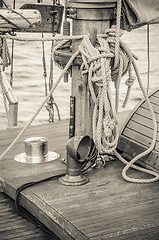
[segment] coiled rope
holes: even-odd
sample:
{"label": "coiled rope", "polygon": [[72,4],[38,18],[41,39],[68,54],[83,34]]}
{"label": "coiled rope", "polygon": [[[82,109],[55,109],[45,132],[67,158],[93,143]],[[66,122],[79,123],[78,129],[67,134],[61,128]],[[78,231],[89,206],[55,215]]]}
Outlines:
{"label": "coiled rope", "polygon": [[128,71],[131,76],[132,72],[131,70],[132,56],[129,52],[125,50],[125,45],[121,46],[120,41],[119,61],[116,66],[111,66],[111,61],[115,56],[115,47],[116,29],[110,29],[106,31],[105,39],[98,36],[95,48],[91,43],[88,36],[85,36],[81,43],[79,47],[80,52],[82,55],[83,65],[82,63],[81,70],[83,75],[88,73],[88,82],[90,91],[95,105],[93,115],[93,138],[100,154],[112,154],[116,148],[118,141],[119,136],[118,127],[117,116],[119,97],[119,91],[117,91],[115,103],[114,104],[110,86],[110,82],[114,81],[116,86],[123,75]]}
{"label": "coiled rope", "polygon": [[[79,47],[79,51],[75,52],[64,68],[60,76],[39,108],[31,119],[4,153],[0,157],[0,161],[17,141],[24,132],[30,125],[54,91],[61,79],[67,71],[76,57],[80,54],[82,55],[83,63],[81,67],[82,74],[88,73],[88,82],[93,99],[95,104],[93,118],[93,137],[99,153],[114,154],[123,162],[127,164],[122,173],[125,180],[138,183],[148,183],[156,181],[159,179],[159,174],[143,168],[137,167],[134,163],[140,158],[146,155],[153,150],[156,141],[157,125],[154,112],[142,85],[137,68],[134,61],[134,56],[124,43],[119,42],[120,49],[119,50],[119,60],[117,65],[111,66],[111,60],[115,55],[115,43],[116,29],[111,29],[106,31],[106,34],[97,36],[97,46],[95,47],[89,42],[89,36],[62,36],[47,38],[44,40],[47,41],[54,40],[59,42],[55,48],[55,50],[57,49],[67,42],[73,39],[83,39]],[[109,84],[111,80],[115,82],[116,89],[119,90],[120,80],[123,75],[127,72],[129,73],[129,80],[133,80],[132,73],[132,66],[136,73],[139,84],[149,106],[153,118],[154,128],[153,140],[150,148],[130,161],[129,163],[118,154],[116,150],[117,143],[119,135],[118,131],[116,114],[118,109],[118,100],[119,96],[118,90],[116,95],[116,102],[114,105],[112,98]],[[154,175],[155,177],[151,179],[133,179],[128,177],[126,173],[130,167],[132,167],[138,170]],[[2,36],[2,38],[10,38],[18,40],[16,36],[8,36]],[[33,41],[33,39],[27,38],[27,41]],[[96,92],[95,86],[99,88]],[[20,38],[20,42],[22,40],[25,38]],[[41,41],[41,38],[37,40]]]}

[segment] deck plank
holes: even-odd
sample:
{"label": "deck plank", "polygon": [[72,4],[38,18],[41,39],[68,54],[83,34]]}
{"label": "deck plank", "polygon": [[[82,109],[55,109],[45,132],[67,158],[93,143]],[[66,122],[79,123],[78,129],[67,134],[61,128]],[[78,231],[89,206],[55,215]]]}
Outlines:
{"label": "deck plank", "polygon": [[[1,206],[0,215],[0,239],[3,240],[12,240],[16,239],[21,240],[21,239],[26,240],[28,239],[33,240],[37,239],[46,240],[54,240],[55,238],[45,233],[39,229],[38,229],[33,225],[17,213],[16,209],[15,208],[14,201],[5,194],[1,192],[0,193],[0,208]],[[10,212],[9,214],[7,213]]]}
{"label": "deck plank", "polygon": [[[128,183],[122,178],[121,173],[124,166],[120,161],[117,160],[107,163],[105,167],[99,170],[93,169],[87,172],[86,175],[91,181],[85,185],[76,187],[63,186],[59,183],[58,179],[49,181],[33,186],[28,189],[24,190],[21,194],[20,202],[25,208],[31,212],[50,229],[56,233],[62,240],[85,240],[112,239],[116,240],[123,239],[135,239],[146,240],[145,236],[151,236],[150,240],[156,240],[159,233],[159,205],[158,201],[159,195],[159,187],[158,182],[151,184],[140,185]],[[65,145],[68,138],[68,121],[52,125],[33,126],[28,130],[15,147],[5,158],[1,163],[1,167],[0,176],[4,179],[3,190],[14,199],[16,190],[20,185],[30,181],[37,180],[60,173],[65,173],[66,169],[65,165],[61,162],[61,158],[65,156]],[[49,149],[60,152],[61,156],[59,160],[44,164],[37,164],[33,165],[17,163],[12,158],[19,153],[19,149],[24,152],[23,142],[25,137],[34,136],[46,136],[49,140]],[[3,132],[4,137],[4,141],[0,140],[2,147],[1,152],[5,151],[4,150],[18,132],[20,130],[16,129],[10,134]],[[145,174],[130,169],[130,175],[141,177],[145,177]],[[123,113],[119,118],[120,125],[126,117]],[[11,228],[13,224],[12,217],[9,221]],[[17,239],[23,239],[22,236],[17,235]],[[4,226],[3,219],[0,219],[2,226]],[[17,217],[17,221],[21,220]],[[38,235],[34,237],[38,239]],[[21,225],[24,225],[22,220]],[[8,226],[8,232],[10,227]]]}

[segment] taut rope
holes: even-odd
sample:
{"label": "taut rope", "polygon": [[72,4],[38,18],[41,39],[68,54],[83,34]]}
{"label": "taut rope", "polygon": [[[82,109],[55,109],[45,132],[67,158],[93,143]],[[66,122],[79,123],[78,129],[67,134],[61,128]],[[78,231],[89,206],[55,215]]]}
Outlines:
{"label": "taut rope", "polygon": [[79,53],[78,51],[74,53],[68,62],[58,78],[50,91],[47,96],[43,101],[33,116],[30,120],[24,127],[21,131],[13,141],[10,145],[4,152],[0,157],[0,162],[3,158],[12,148],[22,135],[28,128],[39,113],[45,104],[49,99],[52,94],[55,90],[65,73],[68,69],[72,63],[75,58],[76,58]]}

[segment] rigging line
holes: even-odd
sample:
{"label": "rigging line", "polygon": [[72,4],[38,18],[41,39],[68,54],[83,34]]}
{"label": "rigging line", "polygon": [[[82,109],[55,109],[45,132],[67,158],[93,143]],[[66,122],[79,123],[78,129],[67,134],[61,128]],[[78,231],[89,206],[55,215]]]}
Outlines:
{"label": "rigging line", "polygon": [[[13,13],[17,14],[18,15],[26,21],[29,25],[29,27],[31,27],[32,29],[33,25],[25,16],[24,16],[19,12],[15,11],[17,10],[11,9],[7,7],[7,9],[11,11]],[[16,28],[19,29],[19,26],[10,20],[6,18],[1,14],[0,16],[7,22]]]}
{"label": "rigging line", "polygon": [[[13,86],[13,68],[14,54],[14,39],[12,39],[11,50],[11,63],[10,78],[10,84],[12,88]],[[13,9],[15,9],[15,0],[13,0]]]}
{"label": "rigging line", "polygon": [[[49,90],[52,88],[53,84],[53,69],[54,71],[53,66],[53,53],[54,41],[52,41],[51,49],[50,64],[50,69],[49,84]],[[54,38],[54,33],[53,36]]]}
{"label": "rigging line", "polygon": [[13,0],[13,9],[15,9],[16,4],[16,0]]}
{"label": "rigging line", "polygon": [[[50,69],[49,84],[49,89],[50,91],[53,85],[53,52],[54,44],[54,40],[52,40],[51,49],[50,64]],[[54,27],[54,23],[55,19],[53,16],[53,18],[52,27],[53,25],[52,30],[52,36],[55,37]],[[56,0],[53,0],[53,11],[55,6]]]}
{"label": "rigging line", "polygon": [[10,77],[10,84],[12,88],[13,86],[13,70],[14,72],[13,68],[14,54],[14,39],[12,39],[11,50],[11,64]]}
{"label": "rigging line", "polygon": [[7,4],[2,0],[2,2],[6,8],[8,8]]}
{"label": "rigging line", "polygon": [[[23,18],[29,25],[29,27],[31,27],[32,29],[33,25],[25,16],[24,16],[20,13],[12,9],[10,10],[14,13],[15,13]],[[18,28],[19,28],[19,27],[18,26]]]}
{"label": "rigging line", "polygon": [[5,17],[1,14],[0,13],[0,17],[5,20],[8,24],[10,24],[16,28],[19,28],[17,24],[15,24],[11,21]]}
{"label": "rigging line", "polygon": [[150,77],[150,26],[148,23],[147,28],[147,94],[149,91]]}
{"label": "rigging line", "polygon": [[121,0],[118,0],[117,3],[117,10],[116,25],[116,33],[115,48],[115,57],[114,62],[115,60],[114,64],[114,68],[118,65],[119,61],[119,47],[120,43],[119,45],[120,32],[121,16]]}
{"label": "rigging line", "polygon": [[61,73],[60,74],[60,75],[54,84],[52,88],[41,104],[32,117],[29,121],[20,132],[7,149],[2,153],[0,157],[0,161],[2,160],[4,156],[8,153],[19,139],[21,136],[28,128],[34,120],[41,110],[45,104],[49,99],[52,94],[55,90],[58,85],[63,77],[66,71],[67,71],[74,60],[79,54],[79,51],[78,51],[74,53],[67,63],[65,67]]}
{"label": "rigging line", "polygon": [[[50,91],[53,85],[53,54],[54,40],[52,40],[51,49],[50,64],[50,69],[49,84],[49,89]],[[52,20],[52,36],[55,37],[54,27],[55,17],[53,17]],[[56,0],[53,0],[53,5],[52,3],[53,11],[54,11],[55,4],[57,3]]]}
{"label": "rigging line", "polygon": [[4,0],[0,0],[0,7],[1,9],[4,5],[7,9],[8,7]]}
{"label": "rigging line", "polygon": [[[52,30],[54,36],[54,28],[55,16],[53,14],[52,21]],[[53,0],[53,6],[52,4],[53,10],[54,11],[55,4],[55,0]]]}
{"label": "rigging line", "polygon": [[[53,92],[48,101],[48,103],[49,107],[50,105],[50,121],[53,122],[54,122],[54,116],[55,116],[54,114],[55,110],[54,112],[54,107],[55,107],[57,111],[59,121],[61,119],[59,110],[58,106],[54,101]],[[50,91],[53,85],[53,74],[54,70],[53,65],[53,57],[54,39],[51,44],[51,48],[50,63],[50,68],[49,83],[49,91]],[[52,36],[55,37],[54,26],[55,21],[55,17],[53,17],[52,20]],[[53,12],[54,10],[55,4],[57,3],[56,0],[53,0]]]}
{"label": "rigging line", "polygon": [[[54,41],[52,41],[51,49],[50,64],[50,69],[49,84],[49,89],[50,91],[53,85],[53,74],[54,70],[53,59],[54,43]],[[52,110],[52,121],[54,121],[54,107],[55,107],[57,112],[58,118],[60,121],[61,119],[59,108],[55,101],[54,100],[53,92],[48,102],[50,103],[50,106]],[[54,32],[53,35],[54,36],[55,36]]]}
{"label": "rigging line", "polygon": [[[47,78],[46,63],[45,52],[45,48],[44,41],[42,40],[42,53],[43,57],[42,55],[43,69],[43,73],[45,84],[45,95],[46,97],[48,93],[47,88]],[[42,31],[42,38],[43,40],[44,39],[44,35]]]}

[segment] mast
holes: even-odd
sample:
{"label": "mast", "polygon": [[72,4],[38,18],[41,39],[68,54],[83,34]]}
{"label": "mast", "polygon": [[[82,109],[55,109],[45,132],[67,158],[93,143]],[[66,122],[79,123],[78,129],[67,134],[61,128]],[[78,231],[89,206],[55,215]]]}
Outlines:
{"label": "mast", "polygon": [[[88,1],[80,0],[71,0],[66,2],[66,7],[68,12],[68,16],[72,21],[72,35],[85,35],[90,34],[91,42],[94,44],[96,40],[96,34],[104,34],[106,29],[110,28],[111,22],[115,17],[115,12],[114,10],[116,6],[116,1],[108,0],[86,0]],[[72,96],[76,97],[75,114],[75,135],[87,135],[92,136],[92,121],[93,109],[94,105],[92,100],[90,94],[88,87],[88,80],[87,76],[83,80],[81,76],[80,65],[73,64],[72,69]],[[73,52],[77,51],[79,45],[81,41],[74,40],[72,44],[72,48]]]}

